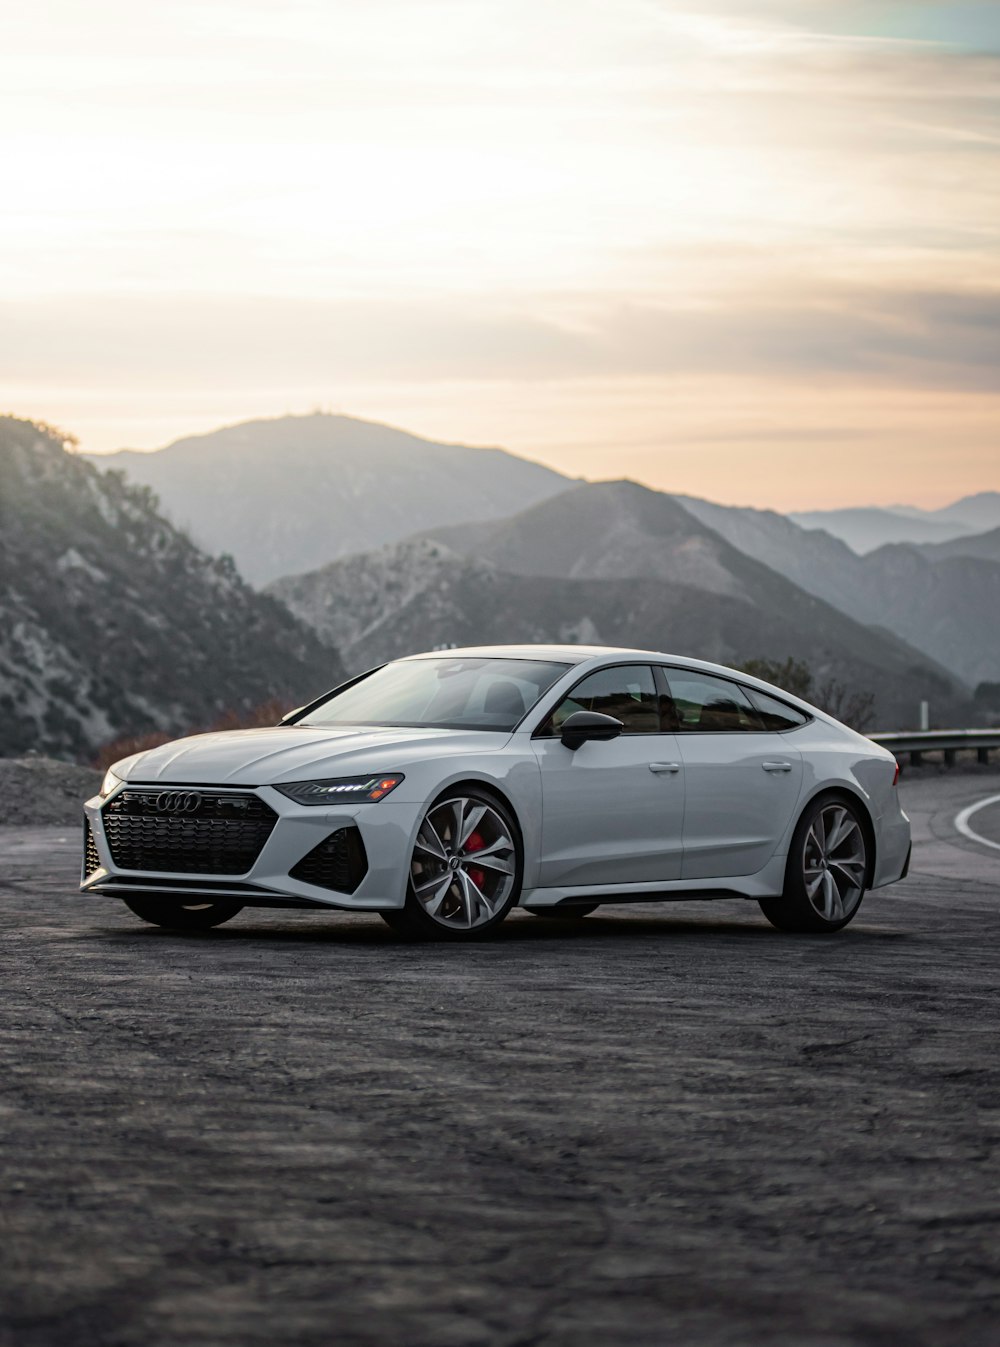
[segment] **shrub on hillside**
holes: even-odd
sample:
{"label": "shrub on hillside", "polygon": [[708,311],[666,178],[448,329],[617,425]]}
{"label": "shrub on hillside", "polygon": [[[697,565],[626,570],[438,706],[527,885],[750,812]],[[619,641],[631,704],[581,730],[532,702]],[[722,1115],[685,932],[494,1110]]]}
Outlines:
{"label": "shrub on hillside", "polygon": [[[184,733],[190,735],[208,732],[257,728],[275,726],[290,708],[283,702],[273,698],[246,712],[230,710],[208,725],[191,727]],[[99,749],[93,760],[94,767],[104,771],[115,762],[134,754],[146,751],[183,736],[159,731],[155,731],[142,735],[120,737],[105,744]]]}
{"label": "shrub on hillside", "polygon": [[871,728],[874,720],[875,695],[864,690],[852,690],[836,680],[831,679],[815,688],[813,676],[807,663],[789,657],[783,661],[764,659],[752,659],[741,665],[742,671],[770,683],[810,703],[853,729],[862,733]]}

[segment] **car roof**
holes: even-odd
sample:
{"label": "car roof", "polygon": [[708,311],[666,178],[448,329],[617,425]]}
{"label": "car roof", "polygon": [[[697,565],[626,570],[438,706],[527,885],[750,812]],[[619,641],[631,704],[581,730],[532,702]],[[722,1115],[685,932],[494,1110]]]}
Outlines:
{"label": "car roof", "polygon": [[634,653],[601,646],[530,644],[518,645],[497,645],[438,649],[405,656],[405,660],[450,657],[466,657],[545,660],[576,664],[583,663],[598,656],[616,656],[623,653]]}
{"label": "car roof", "polygon": [[730,677],[737,676],[743,681],[764,687],[770,686],[758,679],[729,667],[686,656],[682,656],[648,649],[576,644],[522,644],[448,648],[424,652],[404,657],[409,660],[433,658],[464,657],[542,660],[577,665],[600,661],[618,663],[635,660],[641,662],[654,661],[660,663],[673,664]]}

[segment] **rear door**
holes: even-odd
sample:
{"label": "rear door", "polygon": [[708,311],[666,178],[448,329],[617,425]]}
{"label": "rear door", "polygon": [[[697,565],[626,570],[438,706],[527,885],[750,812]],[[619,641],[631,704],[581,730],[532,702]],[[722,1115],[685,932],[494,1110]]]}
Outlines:
{"label": "rear door", "polygon": [[[761,714],[736,682],[714,675],[670,667],[663,669],[675,712],[685,789],[682,879],[700,879],[754,874],[770,860],[796,808],[802,785],[802,759],[789,733],[766,728],[776,721]],[[806,719],[797,712],[789,712],[803,723]]]}
{"label": "rear door", "polygon": [[[682,774],[676,735],[661,728],[661,695],[649,665],[614,665],[584,676],[531,740],[542,774],[542,807],[539,887],[552,887],[659,882],[680,877],[684,804]],[[621,737],[607,742],[587,742],[574,751],[564,746],[558,736],[562,722],[577,710],[594,710],[615,716],[625,724]]]}

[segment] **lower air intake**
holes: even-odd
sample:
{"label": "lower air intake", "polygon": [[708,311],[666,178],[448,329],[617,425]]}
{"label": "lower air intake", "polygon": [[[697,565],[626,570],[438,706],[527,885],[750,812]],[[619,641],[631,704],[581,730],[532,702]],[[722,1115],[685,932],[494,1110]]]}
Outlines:
{"label": "lower air intake", "polygon": [[292,879],[326,889],[344,893],[353,893],[362,881],[368,869],[367,857],[359,830],[354,826],[338,829],[304,856],[289,873]]}
{"label": "lower air intake", "polygon": [[94,837],[89,822],[85,820],[84,827],[84,876],[88,877],[99,869],[101,864]]}

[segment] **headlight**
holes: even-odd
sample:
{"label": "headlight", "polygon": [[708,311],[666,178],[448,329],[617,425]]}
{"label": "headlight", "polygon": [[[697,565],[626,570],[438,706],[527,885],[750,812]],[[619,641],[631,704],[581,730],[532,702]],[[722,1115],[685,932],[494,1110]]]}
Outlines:
{"label": "headlight", "polygon": [[276,789],[298,804],[316,806],[339,802],[374,802],[380,800],[405,779],[402,774],[376,775],[296,782],[276,785]]}
{"label": "headlight", "polygon": [[113,770],[108,769],[103,779],[99,792],[99,798],[105,798],[123,782],[121,778],[117,776]]}

